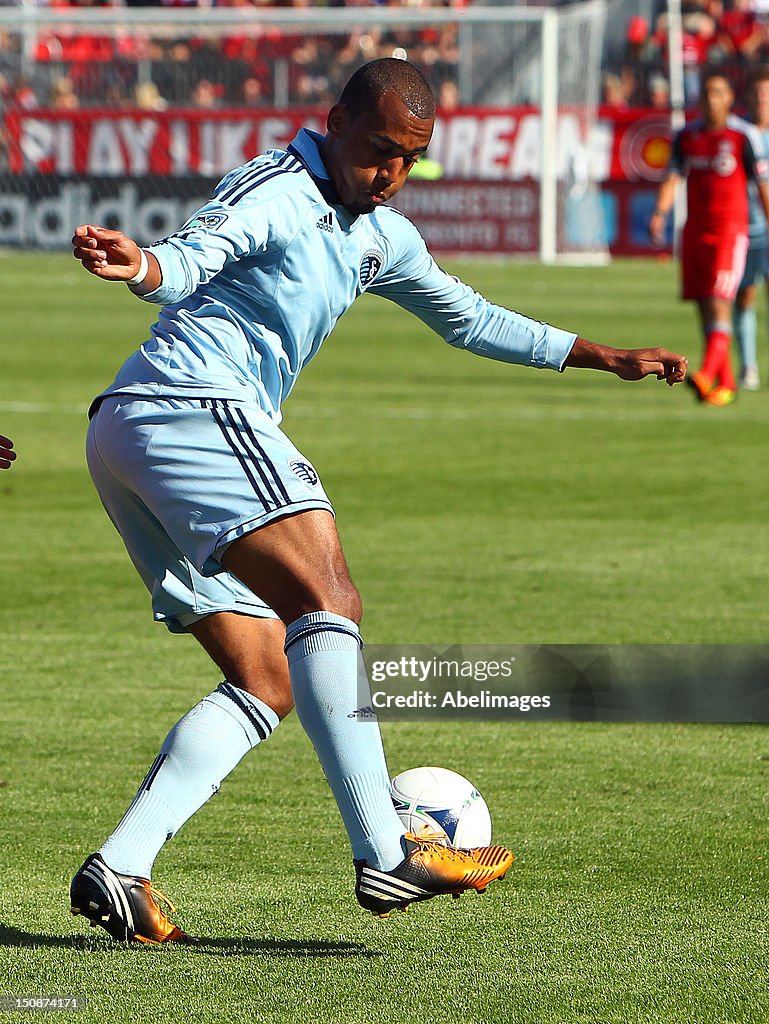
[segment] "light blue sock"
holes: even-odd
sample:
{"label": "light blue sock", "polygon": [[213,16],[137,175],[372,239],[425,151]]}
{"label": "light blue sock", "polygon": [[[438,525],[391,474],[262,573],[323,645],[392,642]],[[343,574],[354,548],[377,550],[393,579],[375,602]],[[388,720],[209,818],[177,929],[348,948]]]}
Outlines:
{"label": "light blue sock", "polygon": [[371,703],[365,669],[360,651],[361,639],[357,625],[347,618],[323,611],[305,614],[287,627],[286,649],[296,712],[315,749],[340,811],[351,844],[354,859],[364,859],[380,870],[390,870],[403,860],[405,854],[402,840],[404,829],[394,809],[390,795],[390,783],[377,721],[354,716],[356,710]]}
{"label": "light blue sock", "polygon": [[757,321],[755,307],[740,309],[735,305],[733,315],[734,331],[740,354],[742,368],[757,368]]}
{"label": "light blue sock", "polygon": [[99,851],[110,868],[120,873],[150,878],[153,863],[162,846],[219,788],[222,781],[236,766],[245,754],[273,732],[280,721],[274,711],[259,699],[225,681],[187,713],[169,732],[158,755],[121,822]]}

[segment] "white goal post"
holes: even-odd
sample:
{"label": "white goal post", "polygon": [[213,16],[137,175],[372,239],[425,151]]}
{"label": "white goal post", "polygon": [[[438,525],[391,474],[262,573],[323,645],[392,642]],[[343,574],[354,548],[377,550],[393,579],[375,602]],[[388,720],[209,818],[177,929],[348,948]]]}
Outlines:
{"label": "white goal post", "polygon": [[[322,41],[320,52],[330,53],[328,75],[333,81],[342,52],[347,60],[350,45],[358,48],[359,63],[385,53],[411,58],[409,38],[450,35],[452,64],[440,74],[453,76],[459,107],[507,115],[522,125],[521,111],[527,111],[528,173],[537,202],[537,239],[530,253],[549,263],[561,260],[596,262],[609,259],[600,193],[594,182],[592,152],[599,99],[606,0],[585,0],[561,8],[474,6],[456,8],[370,7],[248,8],[141,8],[129,7],[89,8],[0,7],[0,74],[12,84],[14,75],[44,94],[69,73],[66,39],[89,34],[113,40],[116,51],[127,40],[135,41],[125,62],[133,91],[147,86],[157,91],[153,76],[159,72],[152,51],[180,39],[203,39],[209,46],[233,38],[258,41],[264,53],[265,39],[285,37]],[[262,103],[278,111],[302,105],[302,97],[291,91],[296,69],[294,58],[279,48],[268,52],[269,90]],[[34,173],[36,190],[44,187],[39,165],[32,164],[22,138],[15,161],[0,154],[0,178]],[[106,107],[112,102],[110,90],[92,84],[99,67],[90,69],[92,93],[79,107],[85,117],[89,107]],[[502,182],[514,176],[502,157],[492,176]],[[108,162],[91,173],[91,180],[117,173]],[[437,132],[430,156],[441,163],[441,132]],[[421,42],[413,61],[430,53],[430,46]],[[0,114],[14,126],[19,118],[9,108]]]}

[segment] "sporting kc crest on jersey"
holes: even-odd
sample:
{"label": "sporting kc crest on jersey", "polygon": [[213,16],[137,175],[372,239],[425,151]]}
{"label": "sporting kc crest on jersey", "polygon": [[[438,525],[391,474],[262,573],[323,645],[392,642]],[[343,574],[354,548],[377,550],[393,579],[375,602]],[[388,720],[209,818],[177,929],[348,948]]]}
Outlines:
{"label": "sporting kc crest on jersey", "polygon": [[289,467],[294,473],[298,477],[306,483],[312,486],[318,483],[319,478],[317,473],[313,467],[306,461],[295,459],[289,461]]}
{"label": "sporting kc crest on jersey", "polygon": [[193,220],[186,225],[186,229],[201,227],[212,230],[222,225],[227,219],[227,214],[198,214]]}
{"label": "sporting kc crest on jersey", "polygon": [[714,172],[719,175],[725,177],[733,174],[737,166],[737,160],[734,154],[730,141],[726,140],[719,144],[718,152],[713,160],[712,167]]}
{"label": "sporting kc crest on jersey", "polygon": [[374,280],[382,268],[384,261],[383,255],[378,250],[367,250],[364,254],[361,261],[359,275],[361,287],[365,288]]}

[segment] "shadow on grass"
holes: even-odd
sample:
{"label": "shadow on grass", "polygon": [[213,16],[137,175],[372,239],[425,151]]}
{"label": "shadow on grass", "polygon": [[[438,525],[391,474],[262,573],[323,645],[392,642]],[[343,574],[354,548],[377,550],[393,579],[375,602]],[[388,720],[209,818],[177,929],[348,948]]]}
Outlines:
{"label": "shadow on grass", "polygon": [[[175,950],[222,957],[253,956],[288,958],[323,958],[376,957],[382,954],[371,950],[361,943],[304,939],[290,940],[217,937],[200,937],[199,944],[191,945],[170,944],[167,948]],[[43,947],[68,949],[84,952],[102,951],[110,948],[117,950],[146,951],[147,947],[138,943],[118,943],[100,934],[70,935],[52,935],[28,932],[11,926],[0,924],[0,947]]]}
{"label": "shadow on grass", "polygon": [[380,952],[370,950],[361,943],[341,941],[305,940],[263,940],[243,938],[217,938],[200,938],[200,945],[189,947],[193,952],[222,957],[244,955],[286,958],[341,958],[360,957],[369,958],[381,956]]}

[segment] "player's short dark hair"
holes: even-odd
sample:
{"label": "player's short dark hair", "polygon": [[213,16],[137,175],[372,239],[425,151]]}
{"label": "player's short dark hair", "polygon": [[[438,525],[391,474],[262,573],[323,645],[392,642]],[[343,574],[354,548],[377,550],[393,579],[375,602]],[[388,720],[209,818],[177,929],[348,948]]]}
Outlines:
{"label": "player's short dark hair", "polygon": [[755,86],[760,82],[769,81],[769,65],[764,64],[758,66],[752,73],[750,77],[750,82],[751,86]]}
{"label": "player's short dark hair", "polygon": [[410,112],[419,118],[428,119],[435,116],[435,101],[430,87],[422,74],[415,66],[404,60],[396,58],[381,58],[365,64],[354,73],[344,88],[338,102],[345,107],[352,118],[375,108],[382,95],[389,91],[395,92],[403,101]]}
{"label": "player's short dark hair", "polygon": [[721,68],[717,66],[712,66],[704,69],[700,77],[700,89],[702,90],[708,81],[715,78],[721,78],[726,82],[730,89],[734,90],[734,86],[728,74]]}

